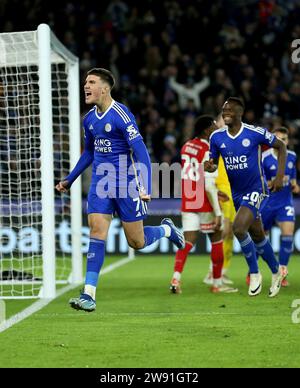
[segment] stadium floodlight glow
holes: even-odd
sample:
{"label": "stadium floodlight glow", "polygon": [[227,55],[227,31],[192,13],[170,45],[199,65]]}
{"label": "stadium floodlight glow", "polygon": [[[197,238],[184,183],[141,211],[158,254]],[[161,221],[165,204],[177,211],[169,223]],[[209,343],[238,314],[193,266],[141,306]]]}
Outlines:
{"label": "stadium floodlight glow", "polygon": [[[72,187],[70,194],[61,195],[54,192],[54,185],[73,168],[80,156],[79,60],[55,37],[47,24],[41,24],[36,31],[0,33],[0,226],[2,230],[15,231],[18,237],[15,250],[5,253],[6,238],[1,238],[0,269],[0,298],[55,298],[57,283],[82,283],[81,228],[82,223],[81,206],[81,182],[80,177]],[[63,220],[71,224],[71,255],[59,251],[59,245],[56,240],[55,229]],[[31,235],[33,229],[41,230],[41,241],[38,234]],[[36,253],[36,246],[41,247]]]}

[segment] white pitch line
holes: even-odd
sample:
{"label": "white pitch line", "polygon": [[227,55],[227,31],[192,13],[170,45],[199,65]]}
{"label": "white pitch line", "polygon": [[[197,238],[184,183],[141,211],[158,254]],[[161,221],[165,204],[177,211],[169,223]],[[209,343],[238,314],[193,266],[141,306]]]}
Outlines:
{"label": "white pitch line", "polygon": [[[31,315],[35,313],[43,308],[55,299],[61,296],[65,293],[79,286],[77,284],[73,285],[69,285],[57,291],[55,298],[47,299],[42,299],[34,303],[30,306],[19,313],[11,317],[5,321],[0,324],[0,333],[8,329],[14,325],[27,318]],[[101,272],[101,276],[106,274],[136,259],[134,257],[130,258],[126,257],[126,258],[121,259],[114,263],[104,268]]]}
{"label": "white pitch line", "polygon": [[135,258],[135,257],[130,258],[128,257],[121,259],[114,263],[106,267],[101,271],[101,275],[103,275],[112,271],[117,268],[126,264],[136,259]]}
{"label": "white pitch line", "polygon": [[[228,315],[233,316],[244,316],[246,315],[241,313],[227,312],[195,312],[187,313],[189,312],[184,313],[168,312],[129,312],[119,313],[101,312],[101,317],[120,316],[138,317],[149,316],[173,316],[178,317],[185,316],[183,317],[190,316],[224,316]],[[63,317],[74,317],[74,314],[70,313],[62,313],[64,314],[56,313],[42,313],[38,315],[45,317],[49,317],[49,318],[58,316]],[[263,314],[254,314],[254,316],[263,316]],[[253,314],[250,315],[253,316]]]}

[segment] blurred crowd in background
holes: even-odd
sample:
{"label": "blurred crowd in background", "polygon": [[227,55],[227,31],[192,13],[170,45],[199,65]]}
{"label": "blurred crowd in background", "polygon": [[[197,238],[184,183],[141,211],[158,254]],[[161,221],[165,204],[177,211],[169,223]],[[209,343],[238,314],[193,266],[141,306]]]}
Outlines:
{"label": "blurred crowd in background", "polygon": [[[153,162],[164,162],[171,163],[180,161],[180,149],[184,142],[192,136],[194,119],[201,114],[218,115],[227,96],[238,96],[244,99],[246,107],[244,121],[271,129],[283,125],[289,128],[291,137],[290,148],[300,154],[300,64],[293,64],[291,58],[291,44],[294,39],[300,39],[300,0],[192,0],[127,0],[102,0],[97,2],[61,1],[55,5],[41,0],[10,1],[0,0],[0,23],[3,32],[34,30],[40,22],[48,23],[60,40],[80,58],[81,80],[83,84],[86,71],[93,67],[107,67],[116,75],[117,83],[113,93],[114,98],[129,106],[136,118]],[[82,93],[82,115],[90,108],[85,106]],[[300,173],[300,160],[297,167]]]}

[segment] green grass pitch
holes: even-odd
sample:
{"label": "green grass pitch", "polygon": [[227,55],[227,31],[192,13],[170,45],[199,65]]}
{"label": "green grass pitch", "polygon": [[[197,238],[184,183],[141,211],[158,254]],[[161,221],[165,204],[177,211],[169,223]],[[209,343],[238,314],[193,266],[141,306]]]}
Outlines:
{"label": "green grass pitch", "polygon": [[[264,278],[264,287],[261,295],[254,298],[247,297],[247,287],[245,283],[246,266],[244,260],[239,255],[233,258],[230,274],[239,290],[238,294],[219,295],[211,294],[202,281],[208,266],[208,256],[189,256],[183,276],[183,293],[179,295],[171,295],[168,288],[173,269],[173,257],[142,255],[135,260],[103,276],[100,281],[97,294],[97,310],[92,313],[72,310],[68,305],[68,299],[78,293],[79,288],[60,297],[38,312],[0,334],[0,367],[79,367],[116,368],[125,367],[174,368],[189,367],[193,368],[208,367],[300,367],[300,324],[292,323],[292,301],[300,298],[300,266],[299,257],[295,256],[291,259],[289,280],[291,284],[290,288],[282,289],[278,297],[271,299],[267,297],[271,276],[264,262],[260,264]],[[12,316],[29,305],[32,301],[6,300],[7,316]],[[106,265],[114,262],[118,258],[106,258]]]}

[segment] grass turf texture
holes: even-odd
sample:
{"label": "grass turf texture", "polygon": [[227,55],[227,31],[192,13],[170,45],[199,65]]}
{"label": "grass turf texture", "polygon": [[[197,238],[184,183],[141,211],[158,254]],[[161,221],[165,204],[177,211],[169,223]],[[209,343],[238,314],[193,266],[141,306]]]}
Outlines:
{"label": "grass turf texture", "polygon": [[[260,263],[264,277],[264,287],[261,295],[254,298],[247,297],[247,287],[245,283],[246,266],[244,260],[240,256],[234,257],[230,272],[231,277],[240,290],[238,294],[216,295],[209,292],[208,287],[201,282],[208,268],[208,257],[190,256],[183,275],[183,293],[179,295],[171,295],[168,288],[173,269],[173,257],[144,255],[131,262],[103,276],[98,287],[97,298],[97,310],[92,313],[72,310],[68,305],[69,298],[78,294],[77,290],[64,295],[30,317],[0,334],[1,348],[6,350],[0,353],[0,367],[100,367],[104,368],[123,367],[195,367],[300,367],[300,324],[293,324],[291,318],[292,311],[291,304],[294,299],[300,299],[299,276],[300,278],[299,257],[294,256],[291,261],[289,279],[291,286],[286,289],[282,289],[278,297],[271,299],[267,297],[271,275],[264,263]],[[7,300],[6,304],[7,308],[7,317],[30,305],[29,301]],[[107,258],[106,265],[116,261],[116,258]]]}

